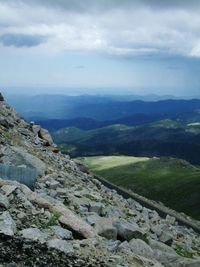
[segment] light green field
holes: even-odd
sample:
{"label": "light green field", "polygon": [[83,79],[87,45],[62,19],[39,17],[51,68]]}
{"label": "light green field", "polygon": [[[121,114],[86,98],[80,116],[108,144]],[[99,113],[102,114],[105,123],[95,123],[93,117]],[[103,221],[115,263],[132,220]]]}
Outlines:
{"label": "light green field", "polygon": [[80,159],[88,166],[92,169],[96,171],[99,171],[108,169],[113,168],[118,166],[122,166],[135,163],[142,162],[149,160],[149,158],[145,157],[141,157],[123,156],[96,156],[92,157],[84,157]]}
{"label": "light green field", "polygon": [[88,157],[82,158],[83,162],[87,165],[90,170],[106,179],[112,183],[123,188],[127,189],[153,200],[164,202],[165,205],[178,211],[183,212],[199,220],[200,220],[200,214],[199,210],[200,204],[200,167],[192,165],[183,160],[172,158],[147,158],[119,156],[101,156],[97,157]]}
{"label": "light green field", "polygon": [[193,123],[189,123],[188,126],[200,126],[200,122],[195,122]]}

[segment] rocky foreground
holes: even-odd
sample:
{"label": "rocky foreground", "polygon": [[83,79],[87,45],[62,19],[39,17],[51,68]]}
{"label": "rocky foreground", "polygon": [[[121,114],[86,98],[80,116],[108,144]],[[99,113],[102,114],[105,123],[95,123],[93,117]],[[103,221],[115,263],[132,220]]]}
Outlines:
{"label": "rocky foreground", "polygon": [[[159,267],[163,266],[170,267],[200,267],[200,236],[191,229],[178,225],[174,217],[161,218],[156,211],[145,208],[133,199],[126,200],[115,191],[107,188],[91,175],[85,172],[82,167],[66,155],[62,155],[54,144],[48,132],[36,125],[28,123],[9,107],[1,95],[0,100],[0,161],[2,168],[12,166],[26,170],[27,175],[24,179],[28,181],[32,178],[29,170],[34,169],[37,174],[36,183],[33,191],[25,185],[15,181],[7,180],[0,174],[0,191],[0,266],[53,266],[71,266],[134,267],[150,266]],[[15,174],[12,169],[11,174],[15,180]]]}

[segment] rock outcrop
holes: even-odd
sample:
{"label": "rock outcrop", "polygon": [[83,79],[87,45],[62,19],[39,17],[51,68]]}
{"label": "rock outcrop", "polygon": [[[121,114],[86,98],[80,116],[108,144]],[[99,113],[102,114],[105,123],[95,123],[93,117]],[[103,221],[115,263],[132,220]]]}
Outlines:
{"label": "rock outcrop", "polygon": [[0,94],[0,101],[4,101],[4,98],[1,92]]}
{"label": "rock outcrop", "polygon": [[[36,170],[37,174],[33,191],[24,184],[6,178],[0,168],[0,209],[0,266],[47,266],[104,267],[189,267],[195,267],[200,266],[200,236],[192,229],[179,225],[174,217],[168,216],[164,219],[154,210],[148,209],[133,199],[125,199],[114,190],[109,189],[82,168],[67,155],[62,155],[55,147],[49,133],[43,130],[39,126],[31,125],[22,118],[4,101],[0,100],[0,163],[7,166]],[[25,179],[30,180],[29,174]]]}

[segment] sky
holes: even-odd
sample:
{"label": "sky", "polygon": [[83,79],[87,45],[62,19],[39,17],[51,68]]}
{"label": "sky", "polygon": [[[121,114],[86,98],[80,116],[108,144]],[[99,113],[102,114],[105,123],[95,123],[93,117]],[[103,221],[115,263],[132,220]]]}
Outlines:
{"label": "sky", "polygon": [[112,92],[116,93],[151,94],[185,96],[200,95],[200,0],[194,0],[78,0],[0,0],[0,86],[1,90],[10,93],[64,93],[75,92],[92,93],[97,92],[101,93]]}

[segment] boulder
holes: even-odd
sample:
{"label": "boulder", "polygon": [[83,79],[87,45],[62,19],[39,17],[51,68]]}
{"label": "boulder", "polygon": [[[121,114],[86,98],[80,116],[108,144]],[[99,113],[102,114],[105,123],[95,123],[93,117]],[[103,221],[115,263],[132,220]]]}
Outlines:
{"label": "boulder", "polygon": [[56,238],[60,239],[64,239],[68,240],[73,239],[72,234],[72,232],[59,226],[51,226],[50,229],[51,234],[53,234]]}
{"label": "boulder", "polygon": [[[150,239],[149,241],[149,245],[152,249],[154,252],[154,257],[155,259],[163,264],[165,265],[163,266],[171,266],[175,267],[176,266],[175,263],[180,257],[175,251],[172,247],[168,246],[165,244],[158,241],[157,241]],[[178,265],[177,267],[179,267]]]}
{"label": "boulder", "polygon": [[168,225],[164,224],[158,224],[151,226],[151,231],[156,234],[159,240],[164,243],[168,244],[172,243],[173,239],[173,234],[171,230],[170,230]]}
{"label": "boulder", "polygon": [[172,216],[168,215],[166,217],[166,222],[170,225],[171,225],[175,224],[176,220],[176,218]]}
{"label": "boulder", "polygon": [[162,233],[162,225],[158,224],[153,225],[151,227],[151,231],[157,235],[158,236],[160,236]]}
{"label": "boulder", "polygon": [[171,254],[176,254],[177,256],[177,254],[173,248],[161,242],[151,239],[149,241],[149,246],[154,250],[159,250],[163,252]]}
{"label": "boulder", "polygon": [[102,210],[102,204],[100,202],[96,202],[93,201],[89,202],[89,212],[94,212],[98,214],[101,214]]}
{"label": "boulder", "polygon": [[40,125],[36,125],[34,124],[32,125],[31,123],[31,128],[32,132],[36,135],[38,135],[39,132],[41,128]]}
{"label": "boulder", "polygon": [[38,136],[45,141],[46,141],[46,145],[49,146],[51,146],[53,144],[53,140],[48,130],[43,128],[41,128],[38,133]]}
{"label": "boulder", "polygon": [[108,239],[116,240],[117,238],[117,231],[116,227],[113,226],[112,220],[107,218],[99,217],[96,221],[95,226],[95,230],[96,228],[97,232],[99,235],[104,237]]}
{"label": "boulder", "polygon": [[95,225],[98,221],[100,217],[95,213],[90,213],[86,218],[86,222],[92,226],[96,226]]}
{"label": "boulder", "polygon": [[180,258],[181,259],[177,260],[178,261],[174,263],[174,265],[169,266],[171,267],[199,267],[200,265],[200,259],[194,259]]}
{"label": "boulder", "polygon": [[13,126],[4,118],[0,117],[0,125],[7,129],[11,128]]}
{"label": "boulder", "polygon": [[74,250],[72,245],[66,241],[65,240],[57,239],[52,239],[47,242],[47,244],[48,248],[53,249],[55,249],[65,253],[65,254],[70,255],[74,253]]}
{"label": "boulder", "polygon": [[24,165],[28,167],[33,168],[37,171],[39,175],[43,175],[46,169],[46,166],[44,162],[37,157],[31,154],[27,151],[21,147],[12,147],[12,151],[13,150],[15,154],[10,158],[12,162],[10,163],[12,163],[19,166],[20,165]]}
{"label": "boulder", "polygon": [[132,239],[129,243],[129,245],[132,251],[137,255],[138,255],[148,258],[152,259],[154,254],[154,253],[151,247],[146,243],[143,240],[139,239]]}
{"label": "boulder", "polygon": [[46,184],[50,189],[55,189],[61,184],[59,182],[53,179],[50,180],[52,181],[47,181]]}
{"label": "boulder", "polygon": [[1,92],[0,94],[0,101],[4,101],[4,98]]}
{"label": "boulder", "polygon": [[6,194],[4,195],[8,196],[14,192],[17,188],[17,186],[13,185],[5,185],[1,187],[1,190]]}
{"label": "boulder", "polygon": [[164,243],[169,244],[171,244],[173,241],[173,233],[169,231],[163,231],[161,235],[159,236],[159,240]]}
{"label": "boulder", "polygon": [[7,236],[14,236],[14,234],[15,234],[17,230],[16,229],[16,225],[9,212],[6,211],[4,212],[0,215],[0,234],[3,234]]}
{"label": "boulder", "polygon": [[36,241],[45,242],[47,238],[47,235],[48,234],[44,233],[37,228],[28,228],[26,229],[25,229],[19,232],[19,234],[21,234],[24,239],[28,239],[32,241]]}
{"label": "boulder", "polygon": [[0,193],[0,207],[2,207],[6,209],[8,209],[9,205],[10,205],[9,202],[8,198],[4,195]]}
{"label": "boulder", "polygon": [[118,251],[129,251],[130,249],[129,243],[126,241],[122,242],[118,247]]}
{"label": "boulder", "polygon": [[108,251],[112,252],[116,252],[121,242],[118,240],[114,240],[116,241],[111,240],[108,244],[107,247]]}
{"label": "boulder", "polygon": [[120,220],[113,223],[115,224],[112,224],[116,227],[117,231],[117,233],[118,237],[122,240],[126,240],[129,241],[134,238],[138,238],[142,239],[143,238],[145,234],[143,230],[135,223],[130,223],[124,220]]}

